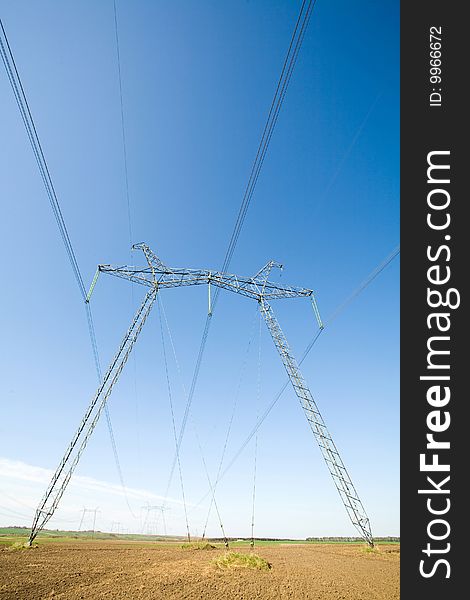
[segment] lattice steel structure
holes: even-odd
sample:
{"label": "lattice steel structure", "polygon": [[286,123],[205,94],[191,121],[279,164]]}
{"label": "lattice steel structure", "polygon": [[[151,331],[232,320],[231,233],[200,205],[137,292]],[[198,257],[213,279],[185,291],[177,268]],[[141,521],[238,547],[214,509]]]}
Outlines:
{"label": "lattice steel structure", "polygon": [[87,297],[88,302],[101,272],[128,280],[145,286],[149,289],[136,315],[88,408],[76,433],[56,471],[36,512],[29,540],[30,544],[54,513],[76,466],[96,425],[114,385],[119,377],[160,289],[194,285],[208,285],[210,313],[210,289],[211,285],[237,293],[257,301],[287,373],[350,519],[360,534],[368,544],[373,545],[370,522],[354,485],[329,432],[270,305],[268,301],[284,298],[306,297],[311,299],[319,326],[323,327],[312,289],[293,287],[271,282],[267,279],[273,267],[283,267],[272,260],[252,277],[242,277],[217,271],[173,268],[166,266],[151,250],[146,244],[140,243],[132,248],[143,250],[148,266],[142,267],[99,265]]}

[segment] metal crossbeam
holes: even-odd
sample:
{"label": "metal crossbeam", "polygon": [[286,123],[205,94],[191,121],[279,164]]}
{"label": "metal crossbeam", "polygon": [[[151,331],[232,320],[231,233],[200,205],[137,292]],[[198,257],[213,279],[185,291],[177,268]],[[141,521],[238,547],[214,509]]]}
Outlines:
{"label": "metal crossbeam", "polygon": [[148,262],[147,267],[137,267],[102,265],[98,265],[98,272],[120,277],[148,287],[167,288],[196,285],[212,285],[258,300],[262,297],[271,300],[276,299],[298,297],[312,297],[313,291],[309,289],[291,287],[267,281],[266,277],[269,273],[273,266],[280,266],[272,260],[253,277],[242,277],[217,271],[174,268],[167,267],[144,243],[133,246],[134,249],[142,249]]}
{"label": "metal crossbeam", "polygon": [[300,402],[323,457],[351,521],[365,540],[372,546],[373,542],[369,519],[345,466],[293,355],[268,300],[308,296],[311,300],[319,326],[323,327],[312,290],[287,286],[268,281],[268,277],[273,267],[283,267],[272,260],[252,277],[242,277],[217,271],[171,268],[164,264],[147,245],[142,243],[132,247],[143,251],[148,266],[142,267],[99,265],[86,299],[88,303],[100,273],[110,274],[150,288],[101,384],[98,389],[37,510],[30,535],[29,544],[33,541],[39,530],[43,528],[56,509],[74,470],[96,425],[107,400],[125,364],[160,289],[204,284],[213,285],[256,300],[267,325],[295,392]]}

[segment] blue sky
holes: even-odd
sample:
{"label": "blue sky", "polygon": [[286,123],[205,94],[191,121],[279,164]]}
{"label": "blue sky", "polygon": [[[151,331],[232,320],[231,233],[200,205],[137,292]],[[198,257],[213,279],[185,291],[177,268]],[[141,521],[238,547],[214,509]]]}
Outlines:
{"label": "blue sky", "polygon": [[[318,0],[231,267],[233,272],[250,276],[272,257],[285,265],[282,282],[314,289],[325,319],[399,242],[399,18],[397,2]],[[221,266],[300,5],[299,1],[222,2],[120,2],[118,6],[133,240],[147,242],[168,265],[216,269]],[[0,179],[2,204],[1,237],[6,272],[0,301],[2,318],[0,456],[0,524],[27,524],[48,480],[48,471],[56,466],[97,385],[83,308],[3,66],[0,72]],[[130,258],[112,1],[71,3],[51,0],[38,4],[20,1],[2,4],[2,15],[84,279],[88,284],[98,263],[126,264]],[[399,400],[398,396],[399,268],[397,259],[326,330],[301,367],[368,511],[376,536],[399,533]],[[207,510],[207,483],[196,438],[196,430],[211,475],[216,472],[249,339],[254,332],[227,452],[229,460],[256,421],[257,409],[268,405],[286,378],[265,325],[259,332],[255,302],[223,293],[216,308],[181,456],[192,533],[201,533]],[[260,536],[348,535],[354,533],[293,392],[289,388],[259,431],[255,533]],[[154,309],[109,404],[130,504],[138,517],[144,504],[162,502],[174,449],[161,347],[158,311]],[[120,488],[105,421],[98,426],[52,525],[78,527],[82,506],[101,508],[96,526],[107,531],[114,520],[130,531],[140,531],[143,522],[129,513]],[[189,387],[207,311],[206,289],[171,289],[162,295],[181,367],[183,383],[170,359],[170,371],[177,421],[181,420]],[[109,362],[145,289],[103,275],[96,288],[92,304],[102,365]],[[228,535],[250,535],[254,447],[252,441],[220,484],[217,497]],[[316,330],[310,305],[304,300],[281,300],[272,305],[298,358]],[[185,533],[180,487],[176,476],[169,491],[168,531]],[[261,353],[261,395],[257,394],[258,349]],[[211,518],[208,534],[219,534],[215,518]]]}

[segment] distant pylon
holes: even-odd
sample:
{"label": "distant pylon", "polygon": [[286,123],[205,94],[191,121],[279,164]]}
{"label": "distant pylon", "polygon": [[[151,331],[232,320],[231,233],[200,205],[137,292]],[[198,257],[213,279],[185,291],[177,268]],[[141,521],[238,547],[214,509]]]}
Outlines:
{"label": "distant pylon", "polygon": [[93,515],[93,522],[92,529],[93,535],[95,532],[96,520],[96,516],[99,511],[100,513],[99,507],[94,508],[94,509],[84,507],[82,510],[82,514],[79,526],[78,531],[81,531],[81,529],[86,513],[92,513]]}
{"label": "distant pylon", "polygon": [[146,511],[146,514],[142,528],[142,534],[146,533],[145,529],[147,526],[147,534],[151,534],[151,526],[153,523],[154,529],[154,535],[158,535],[157,521],[158,517],[156,515],[152,522],[149,518],[153,514],[160,512],[162,518],[164,534],[166,537],[167,533],[166,523],[164,513],[169,508],[163,505],[150,505],[148,504],[140,508]]}

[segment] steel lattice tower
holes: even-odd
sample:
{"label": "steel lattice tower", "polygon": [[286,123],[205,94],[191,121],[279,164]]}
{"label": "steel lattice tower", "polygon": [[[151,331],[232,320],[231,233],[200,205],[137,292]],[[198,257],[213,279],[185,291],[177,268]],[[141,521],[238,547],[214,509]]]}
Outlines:
{"label": "steel lattice tower", "polygon": [[99,265],[87,297],[88,302],[101,272],[143,285],[149,288],[120,346],[95,394],[36,511],[29,539],[29,545],[53,515],[98,421],[115,384],[119,377],[154,303],[159,289],[196,285],[208,285],[210,303],[210,289],[212,285],[256,300],[290,380],[350,519],[362,537],[369,545],[373,545],[370,522],[354,485],[322,417],[271,307],[269,301],[283,298],[310,297],[320,327],[323,327],[312,290],[287,286],[269,281],[268,277],[273,267],[281,267],[278,263],[271,261],[252,277],[243,277],[216,271],[174,268],[167,267],[151,250],[146,244],[140,243],[132,248],[143,250],[148,266],[142,267]]}

